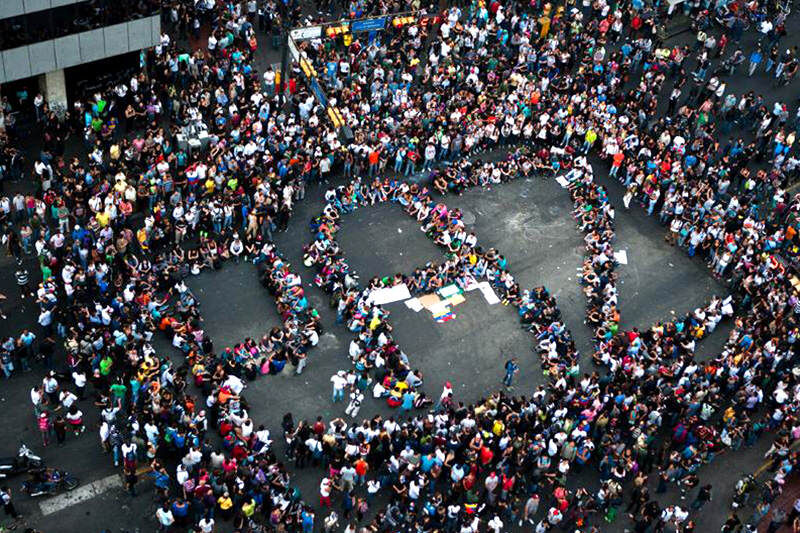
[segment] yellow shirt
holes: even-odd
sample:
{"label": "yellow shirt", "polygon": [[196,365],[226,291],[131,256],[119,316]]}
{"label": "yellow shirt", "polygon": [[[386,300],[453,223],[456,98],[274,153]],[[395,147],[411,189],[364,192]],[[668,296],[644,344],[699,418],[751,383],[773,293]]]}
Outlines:
{"label": "yellow shirt", "polygon": [[370,322],[369,327],[370,330],[375,330],[380,323],[381,322],[379,318],[377,317],[373,317]]}
{"label": "yellow shirt", "polygon": [[105,212],[101,212],[96,214],[96,219],[98,223],[99,223],[101,227],[107,227],[110,221],[110,216]]}
{"label": "yellow shirt", "polygon": [[254,515],[256,505],[254,500],[251,499],[250,501],[244,504],[243,503],[242,510],[243,514],[247,517],[250,517]]}
{"label": "yellow shirt", "polygon": [[226,498],[223,496],[224,497],[220,497],[217,501],[219,506],[222,510],[226,510],[231,508],[233,504],[232,500],[230,498]]}

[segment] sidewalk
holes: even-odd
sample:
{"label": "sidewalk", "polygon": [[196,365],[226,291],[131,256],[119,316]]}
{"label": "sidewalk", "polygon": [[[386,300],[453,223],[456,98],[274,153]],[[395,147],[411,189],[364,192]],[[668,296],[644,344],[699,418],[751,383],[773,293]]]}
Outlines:
{"label": "sidewalk", "polygon": [[[758,525],[758,532],[762,533],[766,532],[771,519],[772,513],[775,509],[780,508],[784,510],[787,515],[791,513],[792,506],[795,500],[800,497],[800,476],[791,474],[782,492],[771,505],[769,513],[766,516]],[[784,523],[777,531],[780,533],[787,533],[792,531],[791,523]],[[744,521],[745,517],[740,514],[740,518]],[[749,505],[747,511],[752,512]],[[754,493],[752,500],[756,496]]]}

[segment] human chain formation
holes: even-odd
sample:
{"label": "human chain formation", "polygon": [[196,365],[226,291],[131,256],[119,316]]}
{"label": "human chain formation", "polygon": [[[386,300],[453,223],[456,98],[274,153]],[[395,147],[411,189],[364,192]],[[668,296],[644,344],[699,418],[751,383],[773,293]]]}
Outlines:
{"label": "human chain formation", "polygon": [[[798,199],[786,193],[799,165],[793,149],[798,123],[784,103],[727,92],[727,80],[746,57],[738,47],[744,22],[754,22],[764,38],[749,57],[751,75],[761,66],[781,83],[792,83],[799,63],[794,49],[779,53],[786,13],[771,3],[756,1],[717,11],[723,28],[688,3],[697,31],[695,46],[665,45],[665,12],[636,0],[612,6],[603,0],[561,10],[549,4],[494,1],[447,6],[432,25],[391,27],[371,39],[324,38],[303,43],[299,51],[314,64],[330,99],[356,134],[354,142],[345,147],[292,66],[286,107],[278,106],[277,73],[254,68],[259,32],[299,20],[300,6],[253,3],[165,2],[165,18],[172,27],[131,78],[76,102],[66,118],[57,117],[42,98],[3,103],[7,110],[31,108],[43,131],[43,150],[33,158],[30,176],[24,135],[10,123],[2,141],[2,177],[14,181],[31,177],[36,189],[0,199],[9,251],[17,260],[18,295],[39,305],[39,331],[26,330],[3,341],[0,362],[7,378],[32,369],[34,355],[42,354],[47,375],[30,393],[43,444],[80,437],[88,421],[99,421],[101,441],[135,495],[139,466],[151,466],[160,503],[155,516],[164,531],[184,527],[207,533],[228,519],[239,532],[264,526],[279,531],[335,530],[500,532],[530,524],[537,533],[564,526],[587,531],[614,520],[623,505],[636,530],[695,530],[692,514],[712,497],[709,484],[697,488],[691,508],[660,507],[646,483],[657,476],[659,493],[675,482],[684,493],[699,486],[700,467],[724,451],[751,445],[764,433],[772,440],[773,492],[758,505],[766,509],[796,463],[790,447],[799,437],[800,374],[795,355],[800,307],[788,264],[796,256]],[[388,312],[368,302],[371,290],[404,282],[415,293],[485,278],[531,331],[548,384],[521,396],[502,391],[465,406],[447,385],[437,399],[425,396],[422,375],[392,338]],[[541,174],[564,175],[587,251],[580,278],[587,298],[586,324],[596,333],[592,362],[581,361],[551,293],[545,288],[521,289],[499,251],[481,246],[458,212],[436,197]],[[286,230],[295,203],[304,199],[308,184],[329,182],[342,173],[348,182],[325,187],[325,208],[311,224],[315,237],[306,250],[306,266],[317,266],[316,284],[335,297],[338,317],[355,336],[349,350],[354,368],[332,376],[334,402],[348,394],[346,413],[352,420],[283,421],[288,455],[299,469],[309,462],[323,468],[318,507],[301,498],[267,428],[252,421],[243,388],[260,375],[303,369],[323,330],[299,279],[272,242],[273,232]],[[614,255],[614,209],[588,158],[625,185],[624,208],[635,201],[666,226],[666,240],[702,257],[732,292],[682,317],[621,332]],[[400,205],[445,252],[445,261],[360,285],[335,240],[342,214],[389,200]],[[217,351],[184,278],[238,259],[253,260],[277,305],[284,327]],[[705,363],[694,359],[696,347],[727,316],[733,327],[724,349]],[[358,419],[366,394],[400,408],[397,417]],[[350,12],[374,15],[416,6],[367,1],[346,5]],[[178,366],[150,345],[162,330],[185,358]],[[186,51],[176,44],[175,33],[209,29],[207,43]],[[571,472],[599,470],[600,489],[576,488]],[[189,151],[178,142],[178,134],[208,138],[208,149]],[[100,415],[80,409],[90,383]],[[26,256],[35,254],[42,275],[27,272]],[[752,526],[731,515],[723,530]],[[401,181],[422,171],[431,185]],[[337,497],[342,509],[315,517]],[[69,150],[69,136],[83,139],[83,150]]]}

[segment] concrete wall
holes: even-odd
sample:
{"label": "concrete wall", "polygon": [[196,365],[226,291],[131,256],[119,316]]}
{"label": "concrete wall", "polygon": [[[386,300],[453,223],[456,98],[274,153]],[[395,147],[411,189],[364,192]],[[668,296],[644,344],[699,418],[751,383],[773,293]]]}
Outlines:
{"label": "concrete wall", "polygon": [[59,114],[66,110],[68,102],[64,70],[60,69],[41,75],[39,81],[40,89],[47,102],[50,104],[51,108],[56,110]]}
{"label": "concrete wall", "polygon": [[[0,52],[0,83],[8,82],[74,66],[150,47],[158,44],[161,31],[159,15],[153,16],[33,44]],[[67,0],[41,0],[54,3],[63,2]],[[6,2],[15,0],[0,0],[0,7]]]}

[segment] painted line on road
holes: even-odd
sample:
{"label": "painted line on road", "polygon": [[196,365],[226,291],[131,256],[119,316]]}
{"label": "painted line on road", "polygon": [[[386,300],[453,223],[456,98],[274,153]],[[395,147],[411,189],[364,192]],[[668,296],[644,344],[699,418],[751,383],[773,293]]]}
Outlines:
{"label": "painted line on road", "polygon": [[122,486],[122,481],[118,473],[77,488],[72,491],[42,501],[39,505],[42,515],[47,516],[96,497],[113,488]]}
{"label": "painted line on road", "polygon": [[[753,477],[757,478],[761,476],[773,463],[771,459],[764,463],[754,472]],[[791,452],[797,450],[800,445],[800,440],[796,440],[789,446],[788,450]]]}

